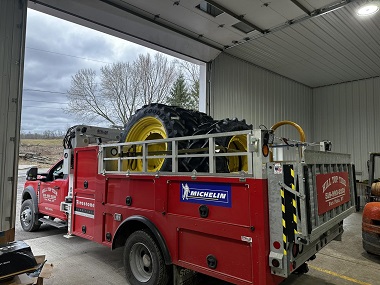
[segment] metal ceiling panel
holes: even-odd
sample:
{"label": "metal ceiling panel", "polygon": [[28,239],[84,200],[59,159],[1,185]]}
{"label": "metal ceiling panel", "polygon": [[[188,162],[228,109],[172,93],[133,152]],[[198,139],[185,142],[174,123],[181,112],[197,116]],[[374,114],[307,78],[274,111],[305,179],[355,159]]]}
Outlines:
{"label": "metal ceiling panel", "polygon": [[256,1],[242,0],[237,3],[237,1],[223,0],[217,0],[218,3],[232,11],[238,15],[243,15],[245,19],[253,23],[259,27],[263,29],[276,26],[283,23],[287,21],[287,18],[286,18],[274,9],[272,7],[272,1],[266,6],[262,1]]}
{"label": "metal ceiling panel", "polygon": [[360,3],[351,3],[345,7],[322,16],[317,17],[292,25],[277,32],[255,39],[243,44],[230,48],[226,52],[233,55],[305,84],[311,87],[315,87],[372,77],[380,76],[380,56],[378,52],[380,48],[380,15],[377,14],[369,18],[359,18],[354,12]]}
{"label": "metal ceiling panel", "polygon": [[325,0],[300,0],[298,1],[306,7],[312,7],[309,9],[313,10],[320,9],[318,8],[325,7],[332,4],[336,2],[337,1]]}

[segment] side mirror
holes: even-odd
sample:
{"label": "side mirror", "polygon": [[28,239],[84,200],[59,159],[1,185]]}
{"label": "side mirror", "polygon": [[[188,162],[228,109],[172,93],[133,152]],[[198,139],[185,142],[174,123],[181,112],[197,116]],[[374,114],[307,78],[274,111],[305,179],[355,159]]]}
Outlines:
{"label": "side mirror", "polygon": [[27,178],[26,178],[27,180],[32,181],[37,180],[38,170],[38,168],[36,167],[31,167],[26,173]]}

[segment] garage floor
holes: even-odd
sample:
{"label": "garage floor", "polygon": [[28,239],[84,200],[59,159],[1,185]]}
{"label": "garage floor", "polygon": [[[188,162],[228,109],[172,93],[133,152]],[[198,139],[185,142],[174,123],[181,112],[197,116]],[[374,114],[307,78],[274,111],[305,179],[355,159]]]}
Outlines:
{"label": "garage floor", "polygon": [[[22,231],[17,220],[16,231],[16,239],[26,241],[31,247],[35,255],[45,255],[48,262],[54,264],[53,277],[45,280],[44,284],[69,285],[79,284],[83,285],[108,284],[127,284],[124,275],[122,256],[122,248],[114,251],[90,241],[77,237],[69,239],[64,238],[65,230],[60,230],[44,225],[38,233],[26,233]],[[342,242],[333,241],[320,252],[315,260],[308,263],[310,268],[309,273],[301,276],[292,276],[281,284],[285,285],[352,285],[356,284],[367,285],[380,285],[380,257],[368,254],[363,250],[361,242],[361,213],[355,213],[345,220],[343,238]],[[25,175],[25,171],[20,169],[19,176],[18,198],[20,198]],[[208,281],[202,284],[222,284],[215,281]],[[17,205],[19,210],[20,201]]]}

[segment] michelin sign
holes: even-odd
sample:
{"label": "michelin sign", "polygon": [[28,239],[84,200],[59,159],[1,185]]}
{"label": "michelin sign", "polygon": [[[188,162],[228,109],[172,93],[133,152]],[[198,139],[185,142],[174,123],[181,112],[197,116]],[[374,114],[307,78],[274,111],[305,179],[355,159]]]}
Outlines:
{"label": "michelin sign", "polygon": [[180,198],[181,202],[186,202],[200,204],[204,204],[218,206],[227,207],[231,207],[231,185],[226,184],[202,183],[180,182],[181,192]]}

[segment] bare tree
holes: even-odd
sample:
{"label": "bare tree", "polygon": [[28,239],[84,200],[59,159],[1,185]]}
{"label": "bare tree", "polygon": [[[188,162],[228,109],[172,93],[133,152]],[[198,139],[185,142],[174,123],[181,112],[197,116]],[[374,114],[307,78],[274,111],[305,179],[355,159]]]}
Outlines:
{"label": "bare tree", "polygon": [[187,61],[181,61],[177,60],[176,63],[179,67],[180,69],[182,74],[184,74],[185,78],[190,84],[191,85],[195,84],[197,81],[199,84],[200,72],[200,66]]}
{"label": "bare tree", "polygon": [[117,121],[121,122],[123,126],[134,113],[136,109],[138,101],[141,78],[136,73],[136,67],[128,63],[115,63],[101,68],[101,80],[102,92],[107,99],[114,113],[113,115],[117,117]]}
{"label": "bare tree", "polygon": [[141,78],[141,95],[140,99],[142,104],[149,104],[155,102],[164,102],[169,93],[173,83],[176,79],[177,73],[175,62],[171,62],[164,56],[162,54],[156,53],[153,58],[149,54],[145,55],[140,55],[136,62],[136,68],[138,76]]}
{"label": "bare tree", "polygon": [[125,125],[131,115],[133,115],[136,109],[142,105],[156,102],[160,103],[164,102],[176,77],[176,67],[174,62],[170,62],[165,56],[157,53],[153,58],[149,55],[139,55],[138,59],[132,63],[116,63],[102,67],[100,77],[97,77],[96,72],[90,69],[84,69],[80,70],[72,77],[71,86],[68,92],[69,105],[65,111],[74,114],[80,119],[86,122],[93,121],[99,119],[106,121],[113,125]]}
{"label": "bare tree", "polygon": [[67,96],[69,100],[68,108],[64,110],[68,113],[72,113],[84,121],[92,121],[98,118],[99,116],[106,120],[112,124],[116,124],[116,120],[112,116],[108,100],[104,97],[98,84],[95,71],[91,69],[81,69],[72,77],[71,86]]}

